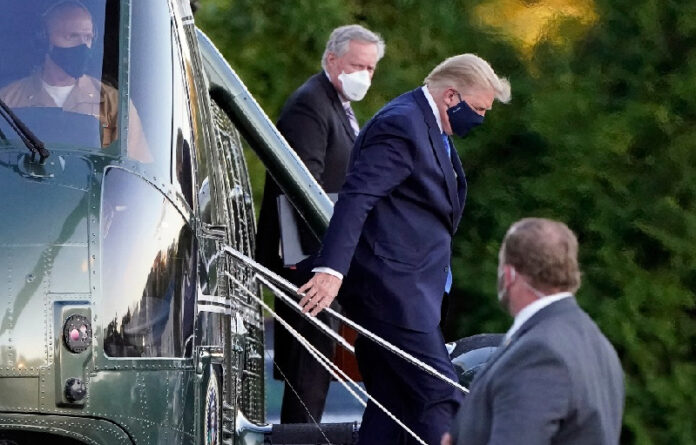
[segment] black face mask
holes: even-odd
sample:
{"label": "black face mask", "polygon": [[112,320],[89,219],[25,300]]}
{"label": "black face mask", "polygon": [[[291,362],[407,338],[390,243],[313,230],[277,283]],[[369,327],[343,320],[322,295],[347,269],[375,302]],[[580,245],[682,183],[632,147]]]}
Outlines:
{"label": "black face mask", "polygon": [[87,45],[83,44],[72,47],[58,47],[54,46],[49,50],[49,55],[54,62],[70,76],[75,78],[79,78],[85,73],[91,54],[91,50]]}
{"label": "black face mask", "polygon": [[471,129],[483,123],[485,117],[478,114],[473,110],[469,106],[466,102],[461,99],[459,95],[460,103],[447,109],[447,113],[453,133],[462,138],[466,136]]}

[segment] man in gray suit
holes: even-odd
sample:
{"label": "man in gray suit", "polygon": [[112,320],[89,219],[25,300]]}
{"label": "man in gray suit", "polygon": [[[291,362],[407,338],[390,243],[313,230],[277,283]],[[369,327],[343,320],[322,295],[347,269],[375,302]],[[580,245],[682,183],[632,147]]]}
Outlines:
{"label": "man in gray suit", "polygon": [[513,224],[506,234],[499,256],[498,279],[498,297],[502,305],[515,319],[499,349],[475,378],[455,421],[452,437],[444,435],[442,443],[459,445],[494,444],[616,444],[619,440],[624,399],[623,371],[615,350],[593,321],[578,305],[573,294],[580,286],[580,273],[577,260],[578,243],[574,234],[565,224],[545,219],[527,218]]}

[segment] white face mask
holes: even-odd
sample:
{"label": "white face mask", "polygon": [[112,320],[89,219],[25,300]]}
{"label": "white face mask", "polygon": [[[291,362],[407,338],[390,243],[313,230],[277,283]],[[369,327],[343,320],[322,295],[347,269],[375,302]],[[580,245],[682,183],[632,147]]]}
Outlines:
{"label": "white face mask", "polygon": [[[503,300],[505,300],[507,296],[507,288],[504,282],[504,269],[500,268],[498,270],[497,291],[498,301],[504,304]],[[527,287],[531,291],[540,299],[546,297],[545,295],[532,286],[523,278],[521,281],[523,285]],[[510,285],[514,282],[516,278],[516,271],[514,267],[511,267],[510,276]]]}
{"label": "white face mask", "polygon": [[349,101],[359,101],[363,99],[371,84],[370,76],[367,70],[362,70],[347,74],[344,72],[338,75],[338,79],[341,81],[343,94]]}
{"label": "white face mask", "polygon": [[[504,305],[503,301],[506,297],[507,289],[504,282],[504,269],[501,267],[498,268],[497,283],[497,293],[498,301]],[[511,282],[514,282],[516,276],[516,272],[514,268],[511,268]]]}

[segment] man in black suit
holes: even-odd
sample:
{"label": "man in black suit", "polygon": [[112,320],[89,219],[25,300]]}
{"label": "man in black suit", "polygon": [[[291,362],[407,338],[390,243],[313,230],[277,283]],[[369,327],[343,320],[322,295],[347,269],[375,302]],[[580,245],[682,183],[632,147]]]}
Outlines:
{"label": "man in black suit", "polygon": [[498,293],[500,302],[515,319],[498,351],[475,379],[454,423],[453,441],[448,437],[443,438],[442,444],[579,444],[615,444],[619,441],[624,398],[623,372],[615,350],[596,325],[578,305],[573,294],[580,286],[580,273],[577,260],[578,245],[575,235],[565,224],[545,219],[528,218],[515,223],[507,233],[499,254]]}
{"label": "man in black suit", "polygon": [[[328,41],[322,60],[322,71],[312,76],[288,98],[276,126],[327,194],[337,193],[345,180],[350,155],[359,127],[350,103],[361,100],[367,92],[378,61],[383,57],[385,45],[381,37],[359,25],[348,25],[334,29]],[[276,378],[286,381],[281,411],[281,423],[295,423],[320,422],[331,377],[317,361],[277,322],[274,327],[275,359],[277,366],[274,372]],[[304,223],[298,218],[300,239],[303,252],[311,256],[295,265],[285,267],[279,253],[279,229],[277,199],[281,192],[275,182],[267,174],[263,200],[259,217],[256,256],[258,261],[299,286],[311,277],[312,255],[318,251],[319,243]],[[278,302],[275,306],[276,311],[325,355],[333,357],[334,345],[330,339],[284,303]],[[336,328],[334,319],[322,316],[322,321]]]}

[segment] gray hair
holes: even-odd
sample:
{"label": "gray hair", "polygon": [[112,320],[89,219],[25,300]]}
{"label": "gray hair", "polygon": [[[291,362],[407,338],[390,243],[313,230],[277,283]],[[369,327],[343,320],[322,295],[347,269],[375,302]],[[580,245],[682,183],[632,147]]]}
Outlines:
{"label": "gray hair", "polygon": [[321,63],[323,69],[326,69],[326,61],[329,53],[333,53],[340,57],[344,55],[349,49],[349,43],[353,40],[376,44],[378,52],[378,61],[384,56],[385,48],[385,44],[381,36],[357,24],[353,24],[335,28],[332,32],[327,42]]}
{"label": "gray hair", "polygon": [[508,103],[511,97],[510,84],[507,79],[498,77],[488,62],[474,54],[463,54],[448,58],[435,67],[423,82],[430,88],[435,89],[454,87],[464,91],[478,89],[491,90],[495,92],[495,98],[501,102]]}

